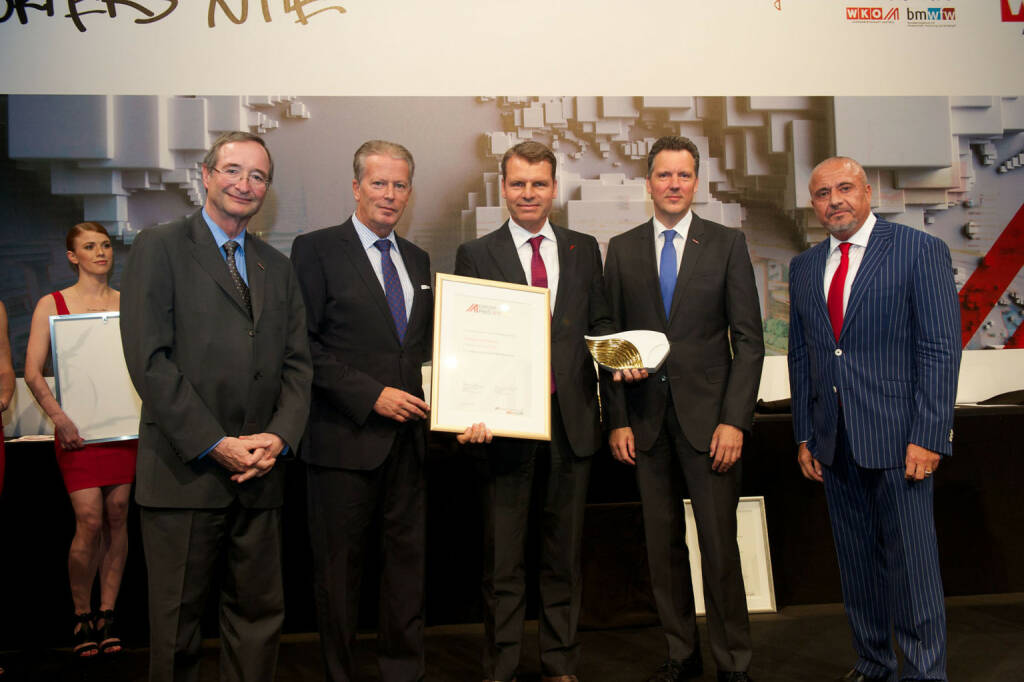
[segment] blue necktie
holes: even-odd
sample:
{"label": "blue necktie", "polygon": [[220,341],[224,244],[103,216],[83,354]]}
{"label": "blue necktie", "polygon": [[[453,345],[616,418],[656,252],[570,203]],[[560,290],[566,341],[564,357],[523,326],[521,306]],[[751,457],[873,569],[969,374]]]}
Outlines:
{"label": "blue necktie", "polygon": [[676,251],[674,247],[673,240],[677,233],[673,230],[667,230],[663,233],[665,241],[660,258],[659,279],[661,292],[667,321],[670,316],[671,305],[677,278]]}
{"label": "blue necktie", "polygon": [[404,340],[407,324],[405,302],[401,282],[396,268],[390,256],[391,242],[386,239],[379,239],[374,244],[381,254],[381,265],[385,288],[385,294],[387,302],[394,320],[400,342]]}

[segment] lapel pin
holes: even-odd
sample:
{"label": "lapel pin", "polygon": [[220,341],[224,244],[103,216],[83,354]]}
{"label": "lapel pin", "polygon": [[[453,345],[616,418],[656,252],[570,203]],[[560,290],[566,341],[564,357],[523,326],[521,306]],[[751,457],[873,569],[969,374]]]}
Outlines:
{"label": "lapel pin", "polygon": [[570,243],[569,248],[570,251],[574,249],[575,248],[575,244],[571,244]]}
{"label": "lapel pin", "polygon": [[258,266],[260,270],[265,270],[264,264],[261,262],[257,261],[257,266]]}
{"label": "lapel pin", "polygon": [[693,238],[691,238],[691,242],[694,244],[699,245],[699,241],[697,239]]}

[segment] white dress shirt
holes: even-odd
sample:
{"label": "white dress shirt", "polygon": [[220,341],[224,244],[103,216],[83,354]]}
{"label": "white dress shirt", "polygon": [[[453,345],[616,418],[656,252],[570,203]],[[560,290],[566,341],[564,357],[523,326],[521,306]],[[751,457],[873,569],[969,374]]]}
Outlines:
{"label": "white dress shirt", "polygon": [[[375,244],[381,238],[366,226],[353,213],[352,220],[357,234],[366,252],[372,267],[382,288],[386,292],[382,267],[382,254]],[[407,320],[410,316],[415,291],[412,284],[399,251],[396,237],[393,230],[386,237],[392,244],[390,251],[391,259],[397,271],[402,287]]]}
{"label": "white dress shirt", "polygon": [[683,253],[688,237],[688,233],[693,217],[692,211],[687,211],[686,215],[681,219],[677,225],[673,228],[668,228],[659,221],[657,217],[653,218],[656,254],[655,258],[659,276],[661,267],[661,254],[665,244],[664,232],[669,229],[673,229],[677,234],[672,243],[675,249],[676,261],[676,272],[678,273],[681,264]]}
{"label": "white dress shirt", "polygon": [[549,293],[549,301],[552,314],[554,310],[559,276],[559,267],[557,243],[550,222],[546,220],[544,225],[538,233],[532,233],[516,224],[510,217],[508,223],[513,241],[521,262],[527,282],[533,285],[531,280],[533,249],[528,240],[538,235],[543,236],[539,251],[546,270]]}
{"label": "white dress shirt", "polygon": [[[843,295],[843,307],[844,315],[848,303],[852,284],[860,265],[876,219],[873,213],[869,213],[868,217],[860,228],[846,241],[852,245],[848,251],[849,261]],[[841,259],[841,252],[838,246],[844,242],[830,235],[829,253],[826,263],[823,286],[825,299],[827,301],[831,281],[839,266]]]}

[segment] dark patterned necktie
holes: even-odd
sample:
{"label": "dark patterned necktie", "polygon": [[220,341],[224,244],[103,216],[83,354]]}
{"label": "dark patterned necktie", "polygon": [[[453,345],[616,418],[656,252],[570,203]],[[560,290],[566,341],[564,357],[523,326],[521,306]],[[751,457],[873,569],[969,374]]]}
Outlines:
{"label": "dark patterned necktie", "polygon": [[231,279],[236,289],[239,292],[251,319],[252,315],[252,309],[250,292],[248,287],[240,274],[235,261],[235,254],[239,246],[237,242],[232,240],[225,243],[223,247],[227,257],[226,261]]}
{"label": "dark patterned necktie", "polygon": [[392,245],[391,241],[386,239],[379,239],[374,244],[381,254],[381,265],[385,288],[385,294],[388,305],[394,320],[400,342],[404,340],[407,324],[406,307],[401,282],[396,267],[391,259],[390,252]]}

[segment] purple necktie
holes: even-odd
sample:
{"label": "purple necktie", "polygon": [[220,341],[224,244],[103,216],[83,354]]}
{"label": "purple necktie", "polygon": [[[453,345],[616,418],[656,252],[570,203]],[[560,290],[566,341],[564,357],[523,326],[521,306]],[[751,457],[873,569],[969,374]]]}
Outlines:
{"label": "purple necktie", "polygon": [[390,256],[391,242],[386,239],[379,239],[374,244],[381,254],[381,265],[385,288],[385,294],[388,305],[394,320],[399,339],[403,341],[407,326],[406,307],[401,282],[396,268]]}

